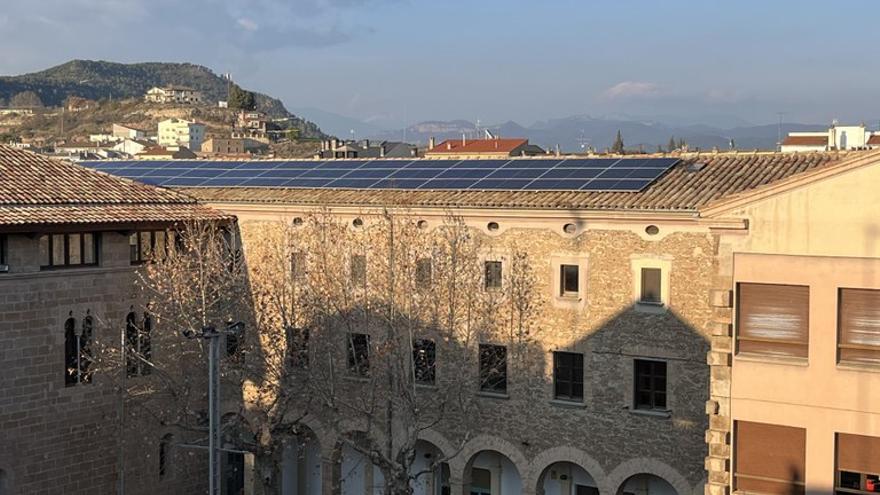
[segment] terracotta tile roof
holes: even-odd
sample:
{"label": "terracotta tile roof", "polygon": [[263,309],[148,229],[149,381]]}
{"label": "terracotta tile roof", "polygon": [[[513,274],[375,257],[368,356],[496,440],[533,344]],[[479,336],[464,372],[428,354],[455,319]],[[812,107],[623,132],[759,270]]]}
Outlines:
{"label": "terracotta tile roof", "polygon": [[737,153],[687,156],[652,184],[640,192],[531,191],[433,190],[395,191],[337,189],[229,188],[181,188],[187,193],[207,202],[275,203],[324,206],[379,206],[391,204],[403,204],[413,207],[438,207],[443,208],[466,207],[495,208],[635,210],[650,211],[697,211],[703,206],[720,198],[750,190],[810,170],[842,162],[846,156],[859,156],[858,152],[840,153],[784,154],[780,153],[748,154]]}
{"label": "terracotta tile roof", "polygon": [[867,142],[868,145],[880,145],[880,134],[874,134],[869,137],[869,138]]}
{"label": "terracotta tile roof", "polygon": [[436,146],[431,150],[426,150],[426,155],[455,153],[453,154],[482,153],[510,153],[520,146],[527,144],[529,140],[520,138],[500,138],[498,139],[488,139],[466,140],[464,144],[459,140],[452,139],[444,141]]}
{"label": "terracotta tile roof", "polygon": [[0,145],[0,225],[16,225],[29,224],[149,222],[178,221],[200,218],[209,219],[225,219],[230,217],[202,205],[193,198],[172,190],[156,187],[117,177],[67,162]]}
{"label": "terracotta tile roof", "polygon": [[790,135],[783,140],[782,145],[791,145],[814,146],[826,146],[828,143],[828,135],[818,136],[800,136],[796,135],[792,136]]}

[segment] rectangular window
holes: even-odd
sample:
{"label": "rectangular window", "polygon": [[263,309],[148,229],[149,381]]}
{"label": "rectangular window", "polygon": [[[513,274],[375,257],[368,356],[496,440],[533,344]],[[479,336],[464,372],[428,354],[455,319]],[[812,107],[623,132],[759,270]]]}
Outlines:
{"label": "rectangular window", "polygon": [[839,293],[839,362],[871,364],[880,365],[880,290],[840,288]]}
{"label": "rectangular window", "polygon": [[351,283],[357,287],[362,287],[366,286],[367,276],[367,267],[366,256],[362,255],[352,255],[350,261]]}
{"label": "rectangular window", "polygon": [[734,490],[738,492],[773,494],[779,495],[804,494],[805,458],[806,429],[799,428],[741,421],[736,421],[734,428]]}
{"label": "rectangular window", "polygon": [[584,397],[583,388],[583,376],[584,372],[583,363],[583,354],[579,353],[563,352],[553,352],[554,368],[554,398],[563,400],[582,401]]}
{"label": "rectangular window", "polygon": [[129,246],[130,260],[131,264],[139,264],[152,261],[164,259],[167,254],[166,238],[171,234],[161,231],[141,231],[130,234],[129,239]]}
{"label": "rectangular window", "polygon": [[502,261],[485,261],[485,289],[500,289],[502,286]]}
{"label": "rectangular window", "polygon": [[479,344],[479,351],[480,381],[480,390],[488,392],[503,394],[507,393],[507,370],[506,347],[501,345]]}
{"label": "rectangular window", "polygon": [[306,253],[302,252],[296,252],[291,254],[290,262],[291,264],[291,275],[294,281],[301,281],[305,280],[306,270]]}
{"label": "rectangular window", "polygon": [[98,257],[97,250],[97,234],[89,233],[72,233],[64,234],[41,235],[39,239],[39,251],[41,262],[41,269],[50,269],[66,267],[85,266],[96,265]]}
{"label": "rectangular window", "polygon": [[662,280],[662,271],[658,268],[641,268],[641,289],[639,302],[649,304],[662,304],[661,290]]}
{"label": "rectangular window", "polygon": [[300,368],[307,368],[309,361],[309,338],[310,334],[308,328],[300,328],[288,327],[286,330],[287,350],[290,363],[293,367]]}
{"label": "rectangular window", "polygon": [[867,494],[880,492],[880,437],[873,437],[858,435],[837,433],[836,438],[836,488],[839,492],[854,493],[863,493]]}
{"label": "rectangular window", "polygon": [[370,369],[369,353],[370,341],[370,334],[352,333],[348,335],[347,355],[349,372],[358,376],[368,376]]}
{"label": "rectangular window", "polygon": [[560,296],[577,296],[579,291],[579,266],[577,265],[562,264],[560,267]]}
{"label": "rectangular window", "polygon": [[8,250],[8,239],[6,235],[0,235],[0,272],[8,271],[8,258],[7,254]]}
{"label": "rectangular window", "polygon": [[435,381],[436,349],[435,341],[428,339],[418,339],[413,342],[413,358],[414,378],[417,383],[427,385],[434,385]]}
{"label": "rectangular window", "polygon": [[742,353],[778,357],[808,358],[809,319],[809,287],[803,286],[749,283],[739,283],[737,289],[737,353]]}
{"label": "rectangular window", "polygon": [[659,410],[663,411],[667,410],[667,394],[666,390],[667,384],[667,363],[663,361],[645,360],[636,359],[634,363],[635,376],[634,379],[634,405],[636,409],[647,410]]}
{"label": "rectangular window", "polygon": [[417,260],[416,265],[415,277],[416,287],[422,289],[430,288],[432,281],[432,258],[422,258]]}

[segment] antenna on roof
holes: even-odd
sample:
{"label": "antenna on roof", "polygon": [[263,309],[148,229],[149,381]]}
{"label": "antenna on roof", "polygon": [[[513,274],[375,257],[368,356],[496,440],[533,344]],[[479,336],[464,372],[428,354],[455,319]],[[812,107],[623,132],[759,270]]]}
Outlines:
{"label": "antenna on roof", "polygon": [[497,139],[495,135],[488,129],[485,129],[484,131],[486,140],[487,139]]}

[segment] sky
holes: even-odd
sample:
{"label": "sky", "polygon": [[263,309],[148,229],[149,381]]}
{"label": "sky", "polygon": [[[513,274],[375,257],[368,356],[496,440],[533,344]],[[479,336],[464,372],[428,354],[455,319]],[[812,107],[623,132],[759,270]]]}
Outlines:
{"label": "sky", "polygon": [[0,73],[8,75],[40,70],[75,58],[123,62],[168,61],[197,63],[231,76],[243,86],[281,98],[289,108],[315,107],[391,128],[418,121],[464,119],[490,125],[512,120],[524,125],[567,116],[658,118],[680,124],[726,122],[775,123],[781,111],[788,122],[825,123],[835,119],[878,126],[880,114],[877,20],[880,16],[880,1],[854,0],[844,3],[807,0],[688,0],[433,0],[2,0],[0,11]]}

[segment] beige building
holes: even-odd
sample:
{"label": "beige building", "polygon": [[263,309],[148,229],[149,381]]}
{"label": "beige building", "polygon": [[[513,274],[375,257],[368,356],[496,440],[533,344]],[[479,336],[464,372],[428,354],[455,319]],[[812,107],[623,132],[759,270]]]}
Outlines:
{"label": "beige building", "polygon": [[162,146],[182,146],[194,150],[200,150],[205,137],[206,126],[203,124],[176,118],[172,118],[159,122],[158,127],[158,144]]}
{"label": "beige building", "polygon": [[113,123],[111,132],[112,136],[116,138],[122,139],[145,140],[147,137],[147,131],[131,126]]}
{"label": "beige building", "polygon": [[160,103],[164,104],[168,103],[189,104],[201,104],[203,100],[201,92],[189,87],[171,85],[163,87],[154,87],[147,91],[144,97],[145,101],[155,103]]}
{"label": "beige building", "polygon": [[815,132],[790,132],[781,144],[781,152],[808,152],[838,150],[859,150],[872,149],[880,147],[880,133],[867,130],[865,125],[840,125],[835,123],[827,131]]}
{"label": "beige building", "polygon": [[[133,297],[136,272],[151,250],[163,247],[167,230],[179,222],[194,219],[225,219],[219,214],[173,191],[149,186],[21,150],[0,146],[0,166],[6,171],[0,179],[0,307],[0,361],[5,371],[0,387],[0,488],[3,494],[61,493],[65,494],[152,493],[197,493],[204,490],[206,455],[179,447],[189,439],[185,432],[160,425],[144,410],[133,407],[118,394],[118,381],[109,373],[94,372],[96,365],[90,360],[99,345],[116,345],[128,320],[142,326],[141,339],[158,351],[169,344],[151,337],[148,310]],[[126,377],[127,382],[147,386],[156,378],[140,369]]]}
{"label": "beige building", "polygon": [[501,159],[522,156],[534,156],[546,154],[544,150],[538,146],[530,143],[525,138],[506,138],[468,139],[463,136],[460,140],[454,139],[446,140],[436,145],[434,138],[430,138],[428,148],[425,152],[425,158],[468,159]]}
{"label": "beige building", "polygon": [[261,153],[268,150],[268,145],[255,139],[243,138],[218,138],[215,137],[205,140],[201,147],[201,153],[232,155],[250,153]]}
{"label": "beige building", "polygon": [[880,404],[873,398],[880,385],[880,229],[876,215],[880,208],[880,154],[872,152],[810,170],[780,182],[711,204],[702,214],[708,219],[748,222],[747,230],[719,232],[718,273],[714,300],[718,317],[713,332],[711,413],[709,473],[712,493],[868,493],[880,491]]}

